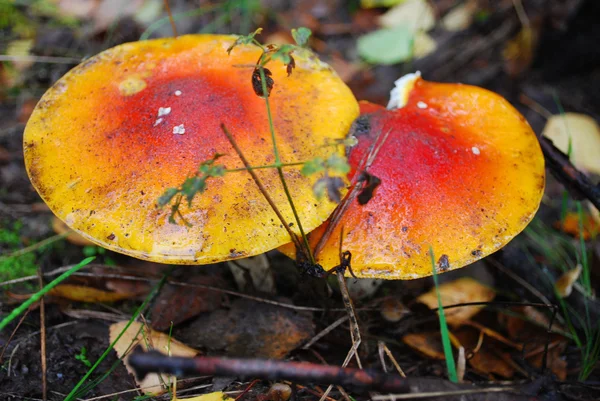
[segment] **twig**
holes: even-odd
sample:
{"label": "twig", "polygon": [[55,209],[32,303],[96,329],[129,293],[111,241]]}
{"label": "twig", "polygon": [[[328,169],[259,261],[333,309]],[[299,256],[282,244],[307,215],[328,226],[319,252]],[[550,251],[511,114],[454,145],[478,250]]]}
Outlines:
{"label": "twig", "polygon": [[566,188],[576,198],[587,198],[596,208],[600,209],[600,187],[593,184],[586,175],[581,172],[573,165],[565,154],[555,147],[552,141],[547,138],[543,137],[539,139],[541,147],[551,172]]}
{"label": "twig", "polygon": [[164,373],[175,374],[183,376],[197,374],[219,376],[232,376],[246,378],[258,378],[268,380],[288,380],[301,383],[322,382],[354,388],[358,391],[374,390],[386,392],[397,392],[402,393],[411,391],[404,378],[394,375],[365,370],[346,368],[302,362],[288,362],[273,360],[251,359],[236,359],[205,357],[186,358],[182,357],[169,357],[157,351],[144,352],[139,349],[129,357],[129,363],[140,378],[149,373]]}
{"label": "twig", "polygon": [[163,0],[164,6],[167,12],[171,26],[173,31],[174,37],[176,37],[179,35],[178,34],[175,22],[169,5],[169,1],[167,0]]}
{"label": "twig", "polygon": [[2,350],[2,352],[0,352],[0,364],[2,363],[3,357],[8,347],[19,328],[28,314],[32,309],[33,308],[29,308],[23,315],[19,321],[15,328],[12,332]]}
{"label": "twig", "polygon": [[251,168],[250,164],[235,141],[233,137],[224,124],[221,124],[221,128],[225,135],[249,173],[262,194],[267,201],[290,236],[290,237],[297,249],[303,249],[303,247],[295,233],[291,229],[283,216],[268,193],[266,189],[256,174]]}
{"label": "twig", "polygon": [[389,401],[409,399],[417,399],[439,397],[459,396],[464,395],[473,394],[488,393],[509,392],[518,391],[518,388],[512,387],[493,387],[489,388],[469,389],[453,391],[447,391],[425,392],[406,394],[399,394],[377,395],[372,397],[372,401]]}
{"label": "twig", "polygon": [[323,337],[329,333],[341,324],[345,322],[345,321],[349,319],[349,315],[344,315],[317,334],[308,342],[301,348],[304,349],[308,349]]}
{"label": "twig", "polygon": [[[39,301],[40,319],[40,352],[42,376],[42,397],[44,401],[48,400],[47,399],[47,369],[46,346],[46,336],[45,313],[45,306],[44,297],[42,296]],[[43,288],[44,284],[41,266],[38,269],[38,281],[40,292]]]}
{"label": "twig", "polygon": [[378,341],[378,349],[380,358],[384,372],[387,372],[387,368],[385,363],[384,352],[388,356],[394,366],[402,378],[406,378],[406,376],[402,369],[398,363],[389,349],[383,341]]}

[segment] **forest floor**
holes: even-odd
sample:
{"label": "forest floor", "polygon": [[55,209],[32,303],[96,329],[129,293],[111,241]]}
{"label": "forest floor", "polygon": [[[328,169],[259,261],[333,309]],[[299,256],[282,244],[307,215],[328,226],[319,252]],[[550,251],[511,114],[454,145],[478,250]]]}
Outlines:
{"label": "forest floor", "polygon": [[[301,274],[291,260],[274,250],[246,264],[264,266],[268,283],[233,278],[236,262],[205,266],[169,266],[133,259],[81,241],[58,222],[30,183],[23,161],[23,129],[40,96],[79,61],[121,43],[139,40],[147,32],[152,38],[173,36],[170,23],[155,23],[166,16],[162,1],[59,0],[0,2],[0,125],[0,313],[3,317],[39,289],[38,272],[48,273],[95,255],[93,264],[80,271],[93,274],[71,276],[68,283],[75,287],[45,296],[43,326],[37,303],[0,332],[0,400],[43,400],[43,371],[48,400],[64,400],[110,345],[110,325],[128,320],[166,273],[170,280],[144,311],[144,322],[208,356],[253,357],[341,365],[352,344],[349,324],[335,276],[324,279]],[[362,339],[358,352],[364,368],[397,372],[383,349],[384,345],[407,376],[419,384],[421,393],[440,391],[444,399],[493,400],[590,400],[600,399],[600,305],[593,294],[600,288],[600,243],[593,209],[575,187],[566,188],[548,170],[545,196],[537,216],[527,229],[500,251],[465,268],[439,276],[446,285],[473,278],[457,303],[489,300],[489,306],[451,326],[451,333],[464,349],[467,363],[460,382],[480,388],[506,386],[509,390],[452,396],[449,392],[467,388],[449,386],[437,315],[417,299],[434,285],[431,277],[408,281],[349,280]],[[484,87],[506,97],[524,116],[539,136],[549,116],[569,112],[582,113],[600,122],[600,32],[597,28],[600,5],[596,0],[530,0],[472,1],[432,0],[435,22],[425,30],[438,47],[425,55],[386,65],[362,60],[356,45],[359,38],[380,28],[377,20],[388,8],[364,8],[368,1],[323,1],[235,0],[216,2],[170,0],[179,34],[206,32],[247,34],[262,26],[262,43],[291,41],[290,29],[305,26],[313,31],[310,47],[331,65],[359,99],[385,105],[396,78],[418,69],[427,81],[458,82]],[[76,394],[78,400],[144,400],[135,380],[112,350]],[[280,400],[269,389],[274,381],[205,376],[183,380],[178,386],[180,398],[220,391],[236,399]],[[579,281],[570,296],[557,299],[553,283],[580,264],[590,281]],[[296,399],[320,399],[328,382],[293,386]],[[335,387],[328,398],[364,400],[381,393],[368,393]],[[452,10],[461,14],[451,30],[442,21]],[[539,307],[548,303],[557,307],[556,323],[547,334],[552,307]],[[483,284],[494,296],[477,298],[478,284]],[[41,326],[45,331],[45,368],[41,363]],[[205,287],[181,287],[181,282]],[[169,392],[155,399],[171,399]],[[121,275],[140,279],[125,281]]]}

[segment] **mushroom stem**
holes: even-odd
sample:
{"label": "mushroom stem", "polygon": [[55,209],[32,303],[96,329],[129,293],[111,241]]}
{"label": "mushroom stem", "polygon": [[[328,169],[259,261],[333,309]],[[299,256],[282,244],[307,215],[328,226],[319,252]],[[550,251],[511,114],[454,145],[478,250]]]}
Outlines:
{"label": "mushroom stem", "polygon": [[295,233],[291,229],[283,216],[270,196],[260,180],[245,157],[231,134],[223,123],[221,123],[221,128],[230,143],[247,170],[262,194],[273,210],[281,222],[283,226],[288,232],[297,249],[303,249],[303,247]]}

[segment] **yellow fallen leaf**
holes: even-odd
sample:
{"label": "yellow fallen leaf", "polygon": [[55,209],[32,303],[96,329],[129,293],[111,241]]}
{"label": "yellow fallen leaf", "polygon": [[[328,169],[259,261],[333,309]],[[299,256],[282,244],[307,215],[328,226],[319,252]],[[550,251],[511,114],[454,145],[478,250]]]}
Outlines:
{"label": "yellow fallen leaf", "polygon": [[422,31],[420,31],[415,33],[413,41],[413,56],[416,58],[421,58],[426,56],[434,52],[437,48],[437,43],[430,35]]}
{"label": "yellow fallen leaf", "polygon": [[[361,0],[360,3],[361,8],[365,9],[372,8],[391,7],[402,3],[407,0]],[[270,43],[272,42],[267,42]]]}
{"label": "yellow fallen leaf", "polygon": [[128,293],[107,291],[87,286],[72,284],[60,284],[49,291],[49,295],[63,298],[78,302],[100,303],[107,302],[114,302],[135,297],[140,293]]}
{"label": "yellow fallen leaf", "polygon": [[188,398],[178,398],[174,396],[171,401],[230,401],[235,399],[228,396],[222,392],[214,392],[194,397]]}
{"label": "yellow fallen leaf", "polygon": [[581,274],[582,270],[581,265],[577,265],[575,268],[568,271],[562,274],[560,278],[555,282],[555,289],[558,295],[563,298],[568,297],[572,292],[573,286]]}
{"label": "yellow fallen leaf", "polygon": [[378,21],[381,26],[388,28],[394,28],[399,26],[403,26],[413,32],[422,31],[427,31],[431,29],[435,26],[435,17],[434,10],[427,0],[407,0],[385,12],[386,13],[379,17]]}
{"label": "yellow fallen leaf", "polygon": [[[152,330],[138,322],[133,322],[115,345],[114,348],[119,358],[123,360],[128,371],[132,374],[134,373],[128,362],[128,358],[127,353],[131,351],[135,346],[140,345],[144,350],[153,349],[173,356],[190,357],[197,355],[199,351],[187,346],[166,334]],[[164,393],[166,390],[165,384],[171,383],[171,375],[148,374],[144,379],[140,381],[136,379],[136,382],[144,394],[152,394],[156,395]],[[111,325],[109,329],[109,333],[111,344],[125,328],[128,322],[123,321]]]}
{"label": "yellow fallen leaf", "polygon": [[453,32],[460,31],[466,29],[471,25],[474,15],[478,9],[478,5],[477,0],[468,0],[463,3],[455,7],[444,16],[441,21],[441,25],[448,31]]}
{"label": "yellow fallen leaf", "polygon": [[600,175],[600,127],[593,118],[583,114],[573,113],[565,113],[560,115],[554,115],[548,120],[544,129],[542,135],[550,139],[558,149],[567,154],[569,149],[569,141],[571,144],[571,151],[570,158],[572,162],[577,168]]}
{"label": "yellow fallen leaf", "polygon": [[[438,287],[443,306],[474,302],[488,302],[493,300],[495,296],[494,290],[484,285],[469,277],[464,277],[453,281],[443,284]],[[453,308],[444,311],[448,324],[458,326],[479,312],[485,306],[469,306]],[[438,303],[435,286],[428,292],[419,296],[416,300],[425,304],[431,308],[438,308]]]}

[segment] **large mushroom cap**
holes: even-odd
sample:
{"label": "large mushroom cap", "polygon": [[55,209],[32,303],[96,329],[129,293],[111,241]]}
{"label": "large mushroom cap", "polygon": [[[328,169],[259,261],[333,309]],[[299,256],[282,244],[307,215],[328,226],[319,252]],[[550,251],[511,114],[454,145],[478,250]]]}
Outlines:
{"label": "large mushroom cap", "polygon": [[[417,78],[404,107],[396,110],[377,109],[367,104],[361,106],[363,115],[355,126],[359,143],[349,152],[349,161],[354,170],[351,175],[359,173],[356,169],[367,157],[378,141],[387,137],[367,172],[381,180],[379,185],[371,189],[372,197],[362,206],[357,196],[345,199],[349,204],[333,227],[330,220],[309,235],[313,248],[328,230],[329,234],[317,248],[316,260],[326,269],[339,265],[339,244],[342,227],[344,231],[342,250],[352,252],[352,268],[356,276],[393,279],[412,279],[432,275],[432,267],[429,249],[433,248],[438,273],[458,268],[475,261],[499,249],[525,228],[538,208],[544,189],[544,162],[538,141],[527,122],[505,99],[489,91],[468,85],[431,83]],[[360,190],[366,183],[358,183]]]}
{"label": "large mushroom cap", "polygon": [[[289,241],[289,236],[247,173],[229,173],[224,177],[209,179],[206,193],[194,198],[191,208],[182,203],[182,213],[192,226],[168,223],[169,207],[156,208],[157,200],[167,188],[177,187],[205,161],[218,153],[227,154],[217,162],[230,168],[243,167],[220,128],[222,122],[228,128],[253,166],[274,163],[265,99],[255,95],[252,83],[253,67],[262,51],[253,45],[237,45],[228,56],[227,50],[236,40],[237,36],[191,35],[177,38],[153,40],[126,44],[107,50],[76,67],[56,83],[41,99],[26,127],[24,139],[25,161],[32,183],[56,215],[81,234],[104,247],[140,258],[167,263],[204,263],[258,254]],[[289,78],[283,63],[274,60],[267,65],[275,83],[269,98],[282,162],[288,163],[328,156],[335,148],[322,146],[325,142],[344,137],[358,113],[358,104],[348,88],[327,65],[321,62],[308,50],[299,49],[293,53],[296,66]],[[311,230],[323,222],[336,205],[327,201],[317,202],[310,188],[318,177],[303,178],[298,169],[288,168],[285,175],[305,229]],[[257,173],[287,220],[297,229],[275,169],[266,169]]]}

